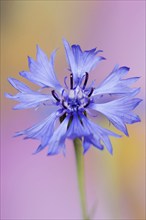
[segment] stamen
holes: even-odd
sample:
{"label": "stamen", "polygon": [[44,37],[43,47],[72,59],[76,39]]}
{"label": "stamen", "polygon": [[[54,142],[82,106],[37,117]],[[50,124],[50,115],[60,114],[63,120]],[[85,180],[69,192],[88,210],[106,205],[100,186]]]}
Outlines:
{"label": "stamen", "polygon": [[65,101],[63,99],[62,104],[62,105],[66,110],[67,108],[65,105]]}
{"label": "stamen", "polygon": [[58,98],[56,92],[55,94],[55,90],[52,90],[51,92],[53,97],[59,102],[60,102],[60,99]]}
{"label": "stamen", "polygon": [[73,89],[73,74],[71,72],[70,77],[70,89]]}
{"label": "stamen", "polygon": [[88,102],[82,107],[86,108],[90,103],[90,99],[88,99]]}
{"label": "stamen", "polygon": [[86,71],[85,80],[83,85],[83,89],[85,89],[89,76],[89,75]]}
{"label": "stamen", "polygon": [[88,96],[89,98],[92,94],[94,90],[94,88],[92,86],[90,93],[89,92]]}

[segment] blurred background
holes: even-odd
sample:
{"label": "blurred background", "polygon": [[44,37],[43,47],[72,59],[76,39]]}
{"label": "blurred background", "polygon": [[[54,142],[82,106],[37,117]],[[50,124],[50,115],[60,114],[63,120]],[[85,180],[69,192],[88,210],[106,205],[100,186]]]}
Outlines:
{"label": "blurred background", "polygon": [[130,137],[124,137],[120,139],[112,139],[114,152],[112,157],[106,150],[100,151],[92,147],[85,156],[85,166],[86,188],[88,212],[97,204],[96,210],[92,219],[127,219],[140,220],[145,219],[145,131],[145,118],[144,114],[145,98],[145,1],[30,1],[1,1],[1,177],[1,216],[2,220],[7,219],[27,219],[31,220],[36,219],[46,220],[53,219],[81,219],[81,212],[77,185],[75,159],[73,146],[71,141],[67,141],[66,156],[61,155],[47,157],[45,150],[36,155],[32,154],[40,142],[29,140],[23,140],[22,137],[17,138],[13,138],[14,132],[27,128],[42,118],[41,112],[32,110],[25,110],[17,111],[11,110],[15,103],[11,100],[7,100],[4,96],[4,92],[15,94],[15,89],[10,86],[6,79],[11,76],[18,79],[27,82],[18,75],[20,71],[28,69],[27,56],[29,55],[35,58],[37,44],[49,55],[55,48],[59,48],[56,59],[55,67],[59,81],[63,82],[63,78],[67,75],[67,65],[65,59],[65,55],[62,43],[63,36],[72,44],[80,44],[83,49],[86,50],[96,47],[103,50],[103,56],[108,59],[100,63],[98,67],[90,74],[90,79],[96,79],[96,84],[102,81],[111,71],[115,64],[127,66],[131,68],[129,77],[136,76],[141,76],[140,80],[134,85],[142,88],[139,97],[144,99],[136,111],[140,116],[142,121],[128,127]]}

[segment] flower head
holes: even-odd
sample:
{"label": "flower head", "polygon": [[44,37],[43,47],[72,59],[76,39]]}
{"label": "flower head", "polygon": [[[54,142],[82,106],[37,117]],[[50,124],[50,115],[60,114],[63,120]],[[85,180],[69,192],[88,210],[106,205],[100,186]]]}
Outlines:
{"label": "flower head", "polygon": [[[89,119],[88,115],[93,116],[97,116],[102,113],[115,127],[126,135],[128,135],[126,124],[131,124],[140,121],[140,117],[131,111],[142,101],[138,98],[134,98],[140,90],[128,87],[138,79],[138,77],[124,79],[122,78],[128,73],[129,68],[116,66],[111,73],[101,84],[96,87],[93,82],[89,85],[88,83],[90,71],[102,60],[105,59],[101,56],[97,56],[101,50],[96,51],[96,48],[86,51],[82,51],[79,45],[74,45],[70,46],[68,42],[64,39],[63,41],[66,53],[66,56],[69,67],[69,83],[66,82],[67,77],[64,78],[65,87],[62,87],[59,82],[58,82],[54,68],[54,60],[56,51],[53,52],[49,61],[46,54],[37,46],[37,57],[36,61],[29,57],[28,60],[30,72],[24,71],[20,72],[20,75],[41,87],[43,92],[43,88],[49,88],[50,93],[46,93],[38,91],[34,91],[23,83],[13,78],[8,79],[12,86],[19,91],[16,95],[6,94],[6,97],[20,102],[13,109],[17,109],[37,108],[43,105],[49,110],[48,117],[39,123],[23,131],[17,132],[15,136],[25,135],[25,138],[38,139],[40,140],[40,144],[35,153],[39,152],[48,146],[48,155],[53,155],[61,152],[65,153],[65,142],[66,138],[72,139],[79,138],[82,142],[85,153],[90,147],[92,145],[101,150],[106,147],[109,152],[112,153],[112,147],[109,136],[120,137],[120,135],[101,127]],[[50,112],[50,106],[54,106],[55,108],[51,114]],[[60,123],[56,129],[56,123],[58,119]]]}

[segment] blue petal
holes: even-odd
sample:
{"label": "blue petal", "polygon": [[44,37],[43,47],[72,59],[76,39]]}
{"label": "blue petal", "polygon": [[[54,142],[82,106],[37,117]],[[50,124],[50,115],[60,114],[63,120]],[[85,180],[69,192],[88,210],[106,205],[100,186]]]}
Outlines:
{"label": "blue petal", "polygon": [[39,85],[39,86],[55,88],[56,90],[61,91],[62,89],[62,88],[56,77],[56,74],[54,68],[54,60],[56,52],[55,50],[51,55],[51,57],[49,61],[48,58],[46,54],[37,46],[37,61],[35,61],[30,57],[28,57],[28,61],[30,70],[30,72],[24,71],[20,72],[20,75],[32,82]]}
{"label": "blue petal", "polygon": [[83,145],[84,150],[83,153],[84,154],[88,151],[91,146],[90,138],[89,140],[86,138],[84,138]]}
{"label": "blue petal", "polygon": [[89,149],[91,145],[92,145],[101,150],[105,149],[104,148],[104,147],[100,142],[100,138],[99,137],[94,135],[95,136],[93,136],[89,138],[88,136],[86,137],[84,137],[83,145],[84,149],[84,153],[83,151],[84,155]]}
{"label": "blue petal", "polygon": [[68,115],[59,126],[55,131],[49,142],[49,148],[48,155],[54,155],[60,153],[62,151],[64,154],[65,150],[65,141],[67,134],[67,130],[70,117],[69,115]]}
{"label": "blue petal", "polygon": [[31,138],[32,139],[37,139],[41,140],[41,144],[35,152],[36,153],[37,153],[46,147],[48,143],[54,132],[55,121],[58,119],[57,112],[54,112],[42,121],[39,123],[34,125],[34,126],[23,131],[17,132],[15,136],[25,135],[25,139]]}
{"label": "blue petal", "polygon": [[129,69],[129,68],[124,66],[119,68],[117,64],[109,76],[94,90],[93,95],[93,96],[101,94],[128,94],[137,90],[133,88],[131,88],[128,86],[135,82],[139,79],[139,77],[135,77],[126,79],[122,79],[124,75],[125,76],[128,73]]}
{"label": "blue petal", "polygon": [[68,42],[64,39],[63,40],[64,47],[66,51],[66,55],[67,61],[71,71],[74,75],[74,80],[76,81],[78,77],[77,74],[77,67],[75,62],[75,58],[73,54],[72,50]]}
{"label": "blue petal", "polygon": [[73,117],[71,121],[71,123],[68,129],[67,133],[67,137],[72,139],[79,138],[86,136],[89,136],[90,134],[88,130],[85,129],[87,128],[82,125],[78,115],[76,114],[78,113],[74,113]]}
{"label": "blue petal", "polygon": [[21,92],[31,92],[31,89],[23,83],[16,79],[12,78],[8,78],[9,83],[16,89]]}
{"label": "blue petal", "polygon": [[6,93],[5,95],[6,97],[14,100],[20,102],[20,104],[17,104],[14,108],[15,110],[22,109],[32,108],[37,107],[41,104],[45,102],[52,104],[52,96],[47,94],[42,94],[36,91],[31,90],[30,88],[21,82],[15,79],[11,78],[8,79],[12,86],[17,89],[17,90],[21,92],[14,95],[14,96],[10,94]]}
{"label": "blue petal", "polygon": [[106,59],[100,56],[96,56],[97,54],[97,53],[101,52],[101,50],[97,51],[96,50],[95,48],[91,50],[87,51],[82,51],[79,45],[73,45],[70,47],[69,43],[64,39],[63,41],[66,52],[66,55],[68,63],[70,70],[73,74],[75,83],[78,83],[80,78],[82,78],[85,73],[88,72],[88,73],[93,69],[94,69],[98,62],[104,59]]}
{"label": "blue petal", "polygon": [[103,114],[110,120],[115,127],[124,133],[128,136],[128,132],[126,127],[126,123],[131,124],[140,121],[140,118],[131,111],[136,108],[136,107],[142,100],[138,98],[133,98],[139,91],[139,89],[137,89],[137,91],[129,94],[131,95],[105,103],[99,104],[91,103],[88,107],[102,113]]}
{"label": "blue petal", "polygon": [[83,123],[92,135],[93,136],[86,136],[85,135],[83,144],[84,148],[85,153],[86,152],[90,146],[88,145],[91,144],[101,150],[104,148],[101,142],[102,141],[106,147],[108,151],[112,154],[112,146],[110,140],[108,136],[120,137],[120,136],[111,131],[108,130],[104,128],[102,128],[96,124],[95,124],[84,116],[82,116],[82,121]]}

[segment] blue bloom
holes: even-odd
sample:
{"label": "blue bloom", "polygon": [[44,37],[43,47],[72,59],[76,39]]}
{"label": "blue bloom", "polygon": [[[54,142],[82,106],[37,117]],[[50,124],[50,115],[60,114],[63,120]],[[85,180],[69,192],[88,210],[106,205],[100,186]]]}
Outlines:
{"label": "blue bloom", "polygon": [[[131,88],[130,85],[136,81],[140,77],[126,78],[122,78],[128,73],[129,69],[128,67],[120,67],[116,65],[110,75],[100,84],[96,87],[92,81],[88,86],[89,72],[94,69],[99,62],[105,59],[101,56],[96,56],[102,51],[95,48],[87,51],[82,51],[79,45],[74,45],[70,46],[68,42],[64,39],[63,41],[66,53],[69,71],[69,83],[67,83],[67,77],[64,78],[65,85],[63,88],[59,82],[58,82],[54,68],[54,60],[56,51],[52,52],[50,60],[49,60],[46,54],[37,46],[37,57],[36,61],[29,57],[28,60],[30,71],[23,71],[19,74],[31,82],[40,86],[42,90],[34,91],[23,83],[13,78],[8,79],[10,83],[18,92],[17,95],[5,94],[7,98],[20,102],[13,108],[15,109],[40,108],[43,104],[48,111],[48,117],[47,117],[39,123],[23,131],[17,132],[16,136],[24,135],[26,140],[27,138],[40,140],[40,144],[35,152],[36,154],[48,146],[48,155],[53,155],[62,152],[65,154],[65,142],[67,138],[74,140],[75,138],[79,138],[82,142],[84,150],[84,154],[92,145],[101,150],[103,150],[105,146],[112,155],[112,147],[109,136],[120,137],[121,136],[94,123],[88,116],[93,117],[103,115],[119,130],[128,136],[126,124],[132,124],[141,120],[133,111],[142,100],[134,97],[139,93],[140,88]],[[50,113],[50,106],[54,106],[52,113]],[[49,89],[49,93],[44,91],[45,87]],[[61,121],[58,126],[57,121]]]}

